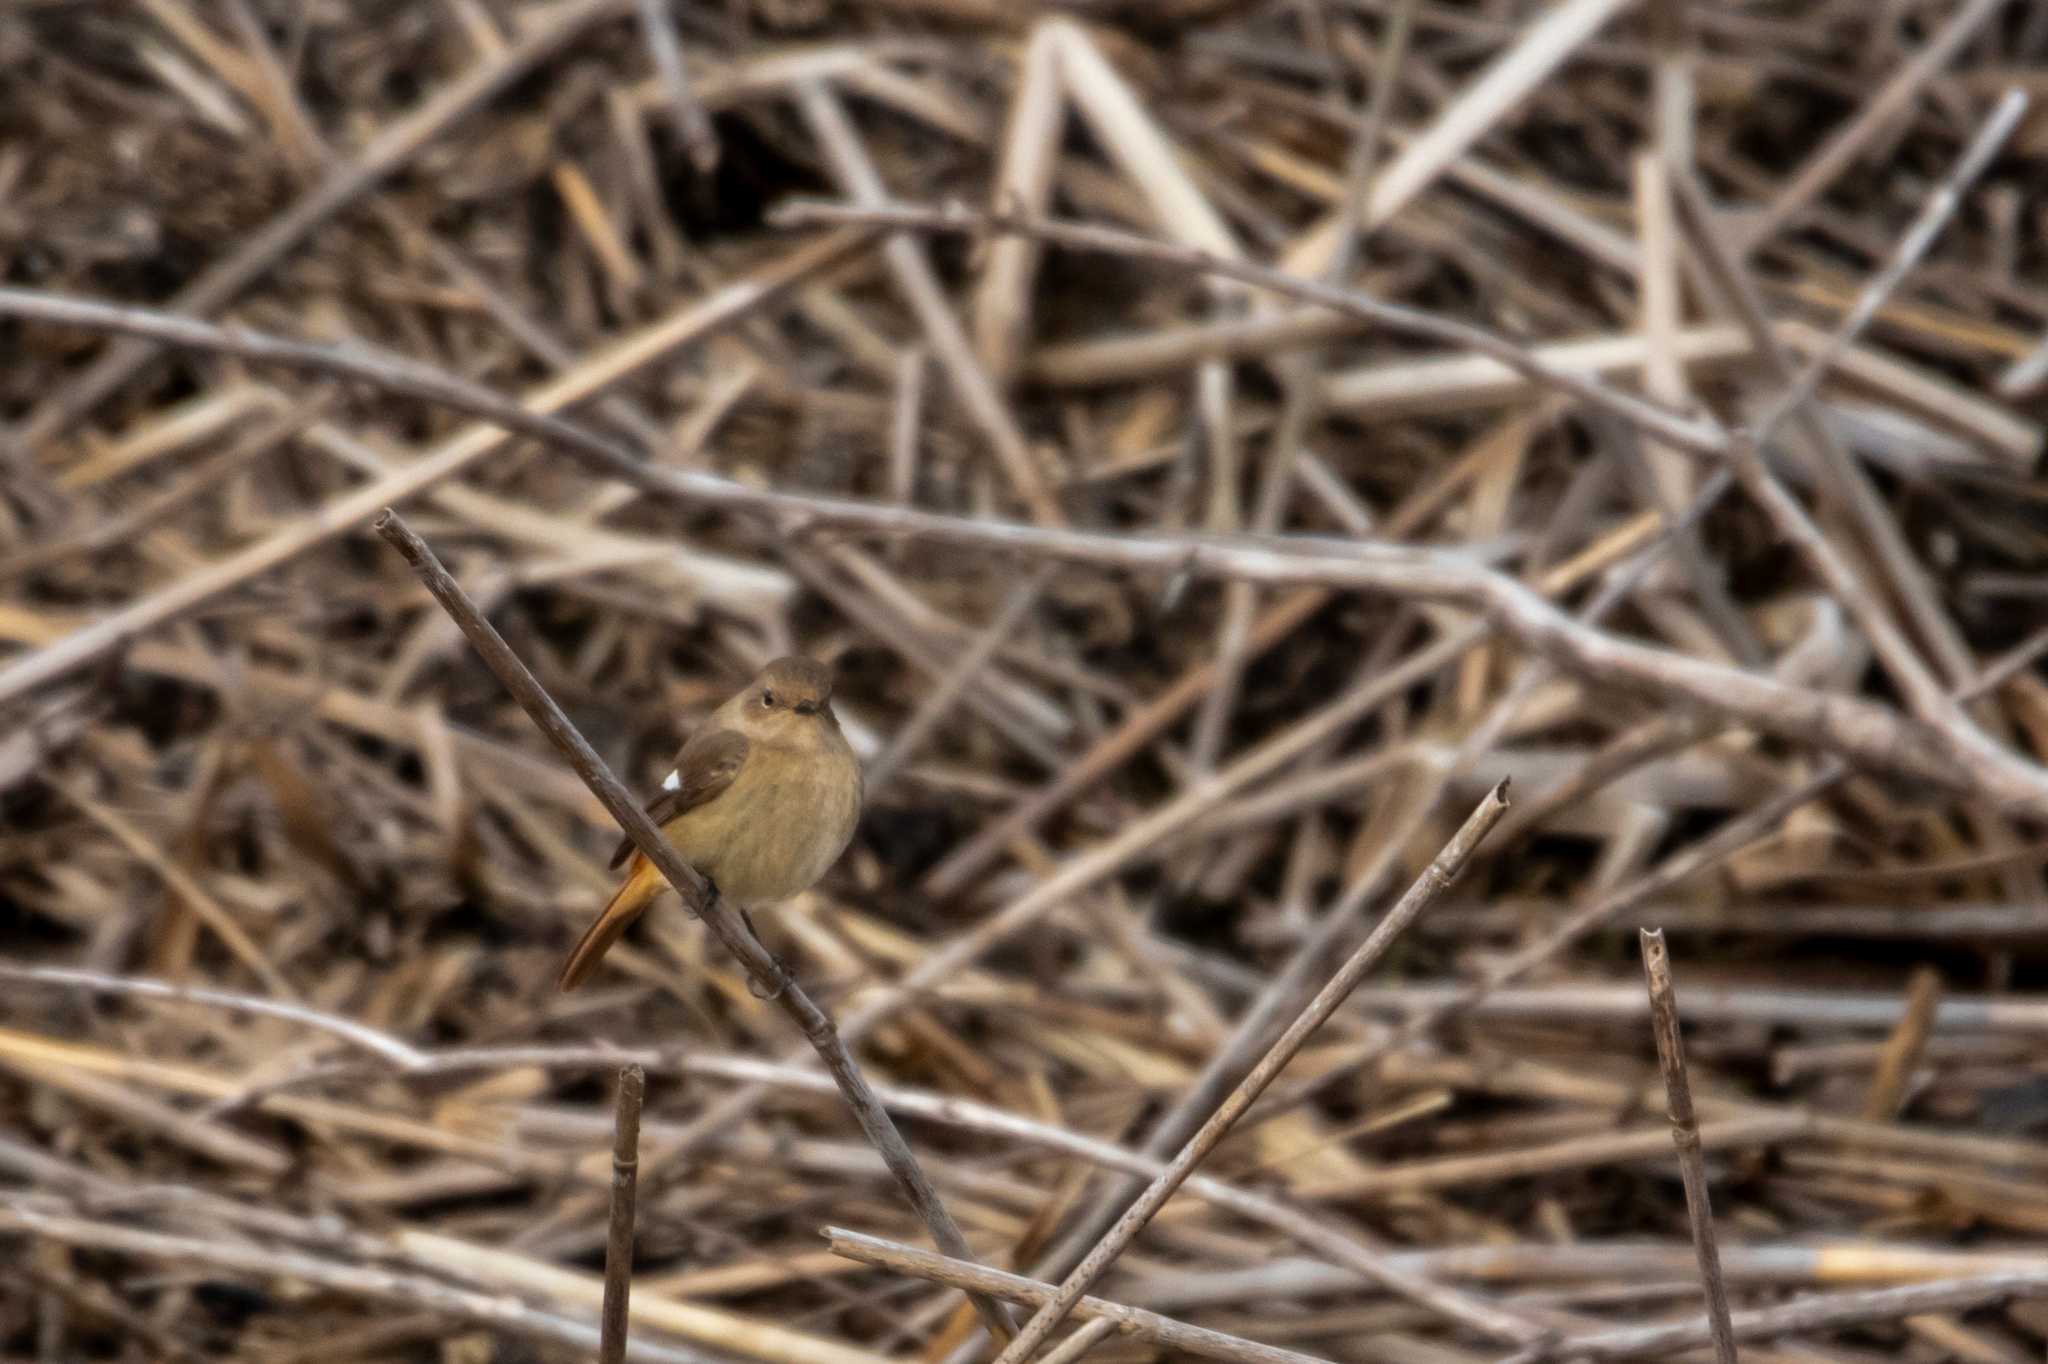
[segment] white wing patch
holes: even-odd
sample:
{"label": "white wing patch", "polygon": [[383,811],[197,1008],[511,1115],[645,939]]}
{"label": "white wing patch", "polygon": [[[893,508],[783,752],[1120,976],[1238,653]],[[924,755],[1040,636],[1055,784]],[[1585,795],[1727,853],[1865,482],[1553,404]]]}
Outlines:
{"label": "white wing patch", "polygon": [[672,769],[663,779],[661,785],[664,790],[675,790],[680,788],[680,778],[678,770]]}

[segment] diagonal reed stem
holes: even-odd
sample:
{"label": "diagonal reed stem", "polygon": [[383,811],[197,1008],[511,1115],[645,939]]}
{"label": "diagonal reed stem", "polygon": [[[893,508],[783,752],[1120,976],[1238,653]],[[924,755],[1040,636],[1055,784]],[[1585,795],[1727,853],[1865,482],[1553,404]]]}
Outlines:
{"label": "diagonal reed stem", "polygon": [[[1147,1187],[999,1355],[995,1364],[1022,1364],[1064,1318],[1287,1065],[1316,1030],[1336,1011],[1409,924],[1447,889],[1477,846],[1506,810],[1505,781],[1486,796],[1444,848],[1366,939],[1159,1175]],[[1501,1335],[1526,1343],[1537,1331],[1522,1320],[1502,1314],[1498,1326]]]}

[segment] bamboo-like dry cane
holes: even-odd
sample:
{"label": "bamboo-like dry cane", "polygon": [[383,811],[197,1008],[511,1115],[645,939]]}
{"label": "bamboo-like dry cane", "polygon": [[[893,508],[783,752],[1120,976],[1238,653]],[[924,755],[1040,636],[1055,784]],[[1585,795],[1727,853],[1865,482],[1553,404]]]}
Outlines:
{"label": "bamboo-like dry cane", "polygon": [[601,1310],[599,1364],[619,1364],[624,1359],[629,1333],[629,1309],[634,1256],[640,1116],[645,1094],[645,1071],[638,1064],[627,1064],[619,1070],[615,1106],[614,1145],[603,1302]]}
{"label": "bamboo-like dry cane", "polygon": [[[386,508],[374,527],[402,556],[541,731],[556,747],[637,847],[663,874],[694,913],[705,921],[748,972],[764,996],[778,1003],[822,1058],[861,1127],[940,1246],[956,1258],[973,1259],[965,1238],[840,1038],[832,1020],[743,925],[735,909],[710,896],[703,880],[680,856],[543,687],[480,612],[426,544],[395,512]],[[987,1328],[1001,1340],[1011,1329],[1006,1311],[993,1298],[976,1294],[972,1299]]]}
{"label": "bamboo-like dry cane", "polygon": [[1705,1294],[1717,1364],[1736,1364],[1737,1352],[1729,1321],[1729,1305],[1716,1242],[1698,1119],[1693,1104],[1683,1050],[1679,1016],[1668,951],[1662,930],[1643,928],[1639,934],[1653,1030],[1660,1066],[1665,1079],[1673,1140],[1677,1148],[1691,1228]]}

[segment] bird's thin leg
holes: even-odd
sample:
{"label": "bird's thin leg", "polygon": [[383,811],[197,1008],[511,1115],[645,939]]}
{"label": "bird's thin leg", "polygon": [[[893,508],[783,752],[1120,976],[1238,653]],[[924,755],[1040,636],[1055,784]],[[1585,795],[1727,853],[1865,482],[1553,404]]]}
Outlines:
{"label": "bird's thin leg", "polygon": [[750,973],[748,977],[748,990],[756,999],[775,1000],[786,989],[790,978],[790,972],[786,963],[768,948],[755,926],[747,909],[740,907],[739,912],[743,925],[775,966],[779,982],[773,990],[764,990]]}

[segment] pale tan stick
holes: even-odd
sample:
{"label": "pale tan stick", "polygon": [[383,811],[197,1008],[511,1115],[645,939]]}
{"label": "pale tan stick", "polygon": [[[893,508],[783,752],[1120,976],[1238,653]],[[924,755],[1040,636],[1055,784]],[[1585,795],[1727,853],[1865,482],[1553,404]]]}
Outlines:
{"label": "pale tan stick", "polygon": [[1758,443],[1766,443],[1783,417],[1806,401],[1835,360],[1852,343],[1929,248],[1961,205],[1962,195],[1986,167],[2024,115],[2030,101],[2023,89],[2009,88],[1964,151],[1927,200],[1884,267],[1867,282],[1821,352],[1809,358],[1806,367],[1755,423]]}
{"label": "pale tan stick", "polygon": [[0,1062],[33,1089],[65,1094],[84,1107],[109,1114],[118,1129],[135,1136],[148,1135],[232,1171],[272,1180],[285,1178],[295,1165],[292,1156],[276,1143],[245,1136],[207,1111],[189,1112],[145,1093],[132,1083],[65,1066],[60,1062],[10,1055]]}
{"label": "pale tan stick", "polygon": [[105,975],[101,973],[57,967],[19,966],[0,963],[0,979],[22,984],[44,984],[103,994],[167,1000],[286,1020],[324,1031],[406,1069],[425,1062],[427,1054],[369,1026],[289,1000],[277,1000],[138,977]]}
{"label": "pale tan stick", "polygon": [[1665,168],[1688,168],[1693,164],[1696,120],[1695,57],[1689,10],[1694,0],[1651,0],[1649,20],[1653,50],[1652,95],[1653,142]]}
{"label": "pale tan stick", "polygon": [[898,360],[891,419],[889,495],[897,504],[908,506],[914,501],[919,461],[926,355],[921,348],[909,347],[904,349]]}
{"label": "pale tan stick", "polygon": [[[1568,1139],[1471,1156],[1438,1157],[1391,1165],[1343,1178],[1300,1185],[1295,1196],[1317,1202],[1368,1200],[1451,1189],[1557,1171],[1594,1168],[1660,1159],[1669,1148],[1671,1136],[1669,1128],[1642,1128],[1625,1131],[1574,1136]],[[1772,1146],[1815,1132],[1811,1120],[1800,1114],[1732,1117],[1710,1124],[1697,1135],[1703,1147],[1717,1150]]]}
{"label": "pale tan stick", "polygon": [[1907,987],[1905,1008],[1879,1056],[1861,1114],[1867,1121],[1890,1121],[1897,1116],[1906,1099],[1908,1089],[1931,1032],[1942,990],[1941,973],[1925,965],[1915,969]]}
{"label": "pale tan stick", "polygon": [[[997,1357],[997,1364],[1021,1364],[1138,1234],[1328,1017],[1334,1012],[1414,918],[1443,893],[1507,806],[1498,788],[1482,802],[1418,880],[1378,925],[1194,1136]],[[1495,1331],[1525,1343],[1538,1332],[1519,1319],[1498,1313]]]}
{"label": "pale tan stick", "polygon": [[1106,1338],[1123,1330],[1121,1323],[1108,1314],[1088,1321],[1053,1348],[1040,1357],[1040,1364],[1073,1364]]}
{"label": "pale tan stick", "polygon": [[[1496,360],[1466,351],[1373,363],[1334,372],[1326,378],[1325,404],[1358,420],[1389,421],[1407,416],[1454,412],[1527,400],[1543,386]],[[1626,380],[1647,369],[1653,353],[1648,339],[1638,333],[1584,337],[1535,345],[1531,352],[1561,371]],[[1748,359],[1752,349],[1740,329],[1724,323],[1685,328],[1671,342],[1677,359],[1694,372],[1727,370]]]}
{"label": "pale tan stick", "polygon": [[169,855],[144,832],[124,816],[89,795],[75,783],[46,769],[40,776],[43,782],[62,794],[115,839],[137,861],[151,868],[163,881],[168,892],[185,904],[276,997],[293,1004],[301,999],[298,992],[227,909],[180,862]]}
{"label": "pale tan stick", "polygon": [[[1061,526],[1067,521],[1010,409],[976,355],[919,242],[899,235],[886,242],[882,254],[897,290],[922,327],[931,350],[946,373],[956,397],[990,445],[999,467],[1037,524]],[[817,81],[800,84],[798,105],[844,192],[855,203],[886,203],[886,188],[836,95]]]}
{"label": "pale tan stick", "polygon": [[[1027,212],[1043,213],[1048,204],[1064,128],[1064,89],[1059,58],[1057,20],[1040,20],[1023,48],[991,189],[993,208],[1016,206]],[[971,326],[980,360],[995,383],[1006,386],[1015,381],[1030,330],[1032,288],[1042,253],[1042,244],[1017,236],[991,243],[969,302]]]}
{"label": "pale tan stick", "polygon": [[[1242,249],[1226,222],[1182,166],[1179,153],[1133,91],[1102,54],[1085,29],[1070,19],[1055,19],[1049,25],[1057,44],[1069,97],[1125,177],[1135,184],[1155,215],[1160,233],[1194,249],[1228,259],[1242,259]],[[1009,212],[1008,205],[997,205],[997,212]]]}
{"label": "pale tan stick", "polygon": [[[1378,226],[1406,206],[1571,55],[1573,51],[1627,4],[1627,0],[1567,0],[1550,8],[1460,94],[1421,135],[1414,138],[1395,161],[1374,179],[1361,222],[1367,228]],[[1322,223],[1280,261],[1286,273],[1307,277],[1317,275],[1337,243],[1338,219]]]}
{"label": "pale tan stick", "polygon": [[1292,349],[1354,334],[1364,329],[1356,319],[1335,315],[1321,308],[1297,307],[1249,315],[1184,321],[1137,331],[1045,344],[1032,351],[1023,374],[1033,382],[1055,388],[1075,387],[1096,388],[1175,375],[1189,366],[1208,359],[1257,359],[1282,355]]}
{"label": "pale tan stick", "polygon": [[[15,1202],[0,1206],[0,1224],[54,1242],[181,1264],[213,1266],[264,1278],[285,1277],[333,1291],[413,1307],[422,1307],[444,1316],[588,1350],[596,1348],[599,1334],[589,1326],[528,1305],[510,1294],[482,1292],[452,1286],[428,1273],[402,1273],[374,1265],[349,1263],[278,1246],[165,1234],[47,1212]],[[635,1341],[625,1358],[655,1364],[713,1364],[715,1357],[693,1349]]]}
{"label": "pale tan stick", "polygon": [[1861,108],[1855,117],[1807,159],[1765,211],[1746,228],[1740,249],[1745,253],[1783,229],[1859,155],[1864,147],[1904,110],[1977,32],[2004,6],[2005,0],[1968,0],[1949,20],[1947,24]]}
{"label": "pale tan stick", "polygon": [[667,0],[638,0],[639,16],[648,47],[676,123],[677,130],[698,173],[707,177],[715,172],[722,152],[717,132],[701,100],[697,96],[689,78]]}
{"label": "pale tan stick", "polygon": [[[1695,1021],[1828,1028],[1881,1029],[1897,1026],[1907,1005],[1896,990],[1863,991],[1729,986],[1695,987],[1689,1007]],[[1587,978],[1555,984],[1492,991],[1486,1001],[1472,1006],[1479,1017],[1513,1021],[1580,1019],[1629,1024],[1649,1016],[1641,991],[1632,986]],[[2030,1040],[2048,1036],[2048,1003],[2039,996],[1945,995],[1938,1003],[1934,1027],[1943,1033],[2002,1032]],[[1356,1004],[1371,1016],[1404,1016],[1403,1033],[1421,1016],[1454,1004],[1471,986],[1434,984],[1366,987],[1357,993]],[[2033,860],[2048,863],[2048,848],[2037,848]]]}
{"label": "pale tan stick", "polygon": [[[940,1246],[962,1258],[971,1258],[965,1239],[851,1056],[832,1021],[746,928],[736,910],[718,900],[641,808],[428,548],[394,513],[387,509],[378,518],[377,531],[397,549],[544,735],[551,740],[638,848],[672,885],[687,906],[712,929],[768,997],[778,1003],[819,1055],[863,1130]],[[992,1300],[976,1297],[975,1306],[992,1335],[1003,1339],[1011,1327],[1004,1309]]]}
{"label": "pale tan stick", "polygon": [[[1640,152],[1634,164],[1635,204],[1642,259],[1639,292],[1642,326],[1649,357],[1644,369],[1645,391],[1673,410],[1685,410],[1692,398],[1675,343],[1683,324],[1679,254],[1676,249],[1670,197],[1666,188],[1667,158],[1663,152]],[[1693,471],[1682,455],[1650,442],[1645,451],[1651,474],[1665,506],[1682,505],[1690,496]],[[1661,10],[1681,5],[1684,0],[1667,0],[1656,7]]]}
{"label": "pale tan stick", "polygon": [[1995,383],[1995,391],[2006,400],[2016,400],[2029,397],[2048,380],[2048,335],[2044,335],[2040,343],[2024,357],[2014,361]]}
{"label": "pale tan stick", "polygon": [[1655,1043],[1666,1086],[1672,1138],[1676,1145],[1692,1234],[1697,1256],[1717,1364],[1736,1364],[1737,1352],[1729,1321],[1729,1304],[1715,1237],[1700,1126],[1693,1106],[1680,1029],[1680,1019],[1668,951],[1661,930],[1645,928],[1638,931]]}
{"label": "pale tan stick", "polygon": [[329,155],[307,110],[296,94],[289,75],[248,0],[232,0],[225,8],[245,48],[248,73],[246,92],[273,128],[276,142],[302,167],[316,167]]}

